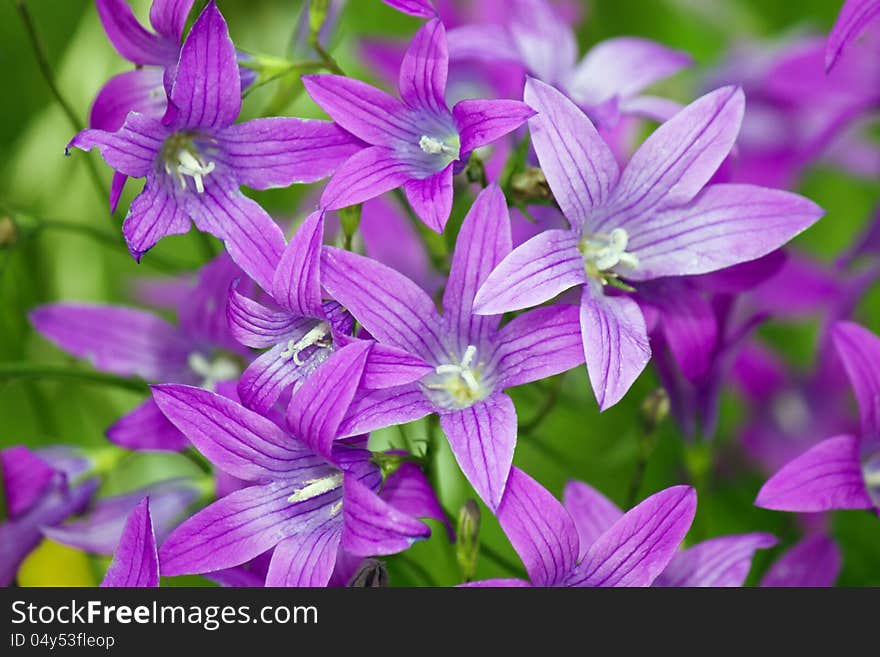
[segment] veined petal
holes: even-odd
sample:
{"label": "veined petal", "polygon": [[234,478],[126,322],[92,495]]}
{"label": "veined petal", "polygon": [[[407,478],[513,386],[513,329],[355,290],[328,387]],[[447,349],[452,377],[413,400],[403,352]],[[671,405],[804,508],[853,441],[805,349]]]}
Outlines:
{"label": "veined petal", "polygon": [[311,478],[316,468],[325,468],[324,461],[295,441],[271,421],[231,400],[214,393],[189,386],[166,384],[153,387],[153,397],[165,416],[186,435],[206,458],[229,474],[246,481],[267,481],[283,479],[293,485],[297,481]]}
{"label": "veined petal", "polygon": [[444,230],[452,208],[453,196],[453,188],[452,184],[454,163],[450,163],[443,170],[425,178],[408,178],[404,184],[404,192],[416,215],[430,228],[436,232],[440,233]]}
{"label": "veined petal", "polygon": [[227,306],[227,318],[230,331],[237,341],[244,345],[254,348],[272,347],[300,332],[305,332],[313,322],[312,318],[295,317],[288,312],[269,309],[238,292],[235,288],[231,286]]}
{"label": "veined petal", "polygon": [[392,473],[385,479],[379,496],[393,507],[414,518],[428,518],[440,521],[447,527],[447,531],[452,539],[454,534],[439,500],[426,475],[416,463],[404,462]]}
{"label": "veined petal", "polygon": [[186,21],[191,10],[194,0],[153,0],[150,10],[149,20],[151,24],[156,31],[174,43],[179,43],[182,36]]}
{"label": "veined petal", "polygon": [[880,440],[880,339],[874,334],[856,323],[840,321],[833,326],[832,337],[835,348],[846,370],[857,400],[861,419],[863,440],[875,441]]}
{"label": "veined petal", "polygon": [[364,369],[361,386],[368,389],[376,389],[393,387],[415,382],[434,371],[433,367],[420,358],[411,354],[407,351],[379,343],[373,343],[368,355]]}
{"label": "veined petal", "polygon": [[479,24],[466,24],[448,30],[447,39],[450,58],[453,62],[466,61],[473,61],[495,63],[500,61],[524,64],[521,55],[506,28],[501,25]]}
{"label": "veined petal", "polygon": [[384,3],[397,10],[410,15],[425,18],[432,18],[436,16],[436,11],[433,6],[431,0],[383,0]]}
{"label": "veined petal", "polygon": [[131,204],[123,224],[123,233],[130,253],[137,261],[162,238],[171,235],[187,233],[191,227],[190,217],[175,195],[166,188],[161,180],[149,177],[142,191]]}
{"label": "veined petal", "polygon": [[[274,346],[253,360],[241,375],[238,383],[237,390],[242,403],[248,408],[265,415],[270,411],[284,392],[298,381],[307,376],[317,365],[311,362],[317,355],[310,355],[304,363],[298,366],[291,358],[283,356],[288,350],[288,343],[284,342]],[[328,350],[320,350],[322,359]]]}
{"label": "veined petal", "polygon": [[656,82],[670,76],[691,64],[693,60],[687,53],[671,49],[651,40],[633,37],[619,37],[602,41],[592,48],[574,70],[566,87],[577,103],[597,105],[616,96],[620,98],[631,98]]}
{"label": "veined petal", "polygon": [[651,585],[672,559],[690,527],[696,510],[696,492],[690,486],[673,486],[651,496],[632,509],[596,540],[574,572],[569,583],[573,586],[599,586],[632,587]]}
{"label": "veined petal", "polygon": [[334,352],[331,357],[312,373],[294,393],[287,411],[288,426],[293,435],[303,441],[314,451],[329,459],[334,440],[338,437],[338,430],[359,386],[371,343],[366,341],[357,341],[343,347]]}
{"label": "veined petal", "polygon": [[277,545],[272,555],[265,584],[268,587],[321,587],[326,586],[332,575],[342,534],[342,522],[340,517],[334,516],[324,522],[283,540]]}
{"label": "veined petal", "polygon": [[326,210],[334,210],[364,202],[402,185],[412,178],[411,165],[397,158],[391,149],[378,146],[372,146],[362,150],[344,162],[326,185],[320,201],[321,207]]}
{"label": "veined petal", "polygon": [[341,127],[367,143],[378,146],[390,146],[393,140],[417,144],[421,134],[401,101],[378,89],[358,80],[336,75],[308,75],[302,77],[306,90],[314,101]]}
{"label": "veined petal", "polygon": [[620,176],[615,157],[587,116],[559,91],[539,80],[529,79],[526,83],[524,99],[538,114],[529,119],[532,142],[549,185],[564,214],[573,227],[585,226],[590,219],[592,211],[606,203]]}
{"label": "veined petal", "polygon": [[253,120],[229,126],[215,134],[221,149],[218,159],[235,172],[235,176],[240,183],[255,189],[289,186],[298,183],[312,183],[329,176],[347,159],[362,149],[364,144],[335,124],[327,121],[281,117],[272,117]]}
{"label": "veined petal", "polygon": [[165,416],[151,397],[119,419],[107,429],[106,434],[109,441],[126,449],[139,450],[180,451],[189,446],[189,441]]}
{"label": "veined petal", "polygon": [[865,484],[859,459],[859,440],[852,436],[840,435],[821,442],[783,467],[765,483],[759,492],[754,505],[780,511],[817,512],[835,509],[869,509],[873,505]]}
{"label": "veined petal", "polygon": [[539,380],[570,369],[584,362],[584,352],[580,328],[578,307],[570,305],[557,305],[535,309],[519,315],[505,325],[500,331],[499,362],[497,366],[502,387],[510,387]]}
{"label": "veined petal", "polygon": [[825,212],[811,201],[797,194],[749,185],[719,184],[708,187],[691,202],[682,207],[672,208],[623,224],[629,234],[628,252],[638,258],[638,266],[627,272],[628,279],[641,280],[669,276],[703,274],[761,257],[777,249],[818,220]]}
{"label": "veined petal", "polygon": [[378,429],[414,421],[426,416],[434,410],[432,405],[417,385],[406,385],[393,388],[360,391],[356,394],[338,431],[340,437],[364,434]]}
{"label": "veined petal", "polygon": [[439,19],[433,19],[421,27],[414,37],[404,56],[399,73],[399,89],[402,100],[412,109],[427,109],[436,114],[448,114],[448,109],[445,100],[445,96],[449,59],[445,28]]}
{"label": "veined petal", "polygon": [[666,568],[654,582],[654,586],[667,587],[738,587],[742,586],[751,568],[752,560],[756,550],[774,546],[777,542],[775,536],[764,533],[754,533],[734,536],[725,536],[707,540],[677,553]]}
{"label": "veined petal", "polygon": [[530,0],[513,0],[510,4],[510,15],[509,30],[510,36],[525,66],[532,75],[551,84],[558,84],[562,82],[575,64],[578,48],[574,31],[571,26],[549,2]]}
{"label": "veined petal", "polygon": [[533,586],[561,586],[576,564],[579,550],[577,529],[565,509],[547,490],[518,468],[512,468],[505,493],[497,512],[498,519],[503,529],[523,563]]}
{"label": "veined petal", "polygon": [[583,345],[586,364],[593,390],[601,410],[605,410],[620,401],[650,360],[651,351],[643,315],[633,299],[623,296],[610,297],[586,285],[582,291],[580,320]]}
{"label": "veined petal", "polygon": [[761,587],[829,587],[833,586],[840,572],[842,559],[840,552],[834,540],[824,535],[820,534],[803,540],[787,551],[768,569],[760,583]]}
{"label": "veined petal", "polygon": [[442,357],[444,353],[441,337],[438,332],[441,328],[441,319],[430,297],[410,280],[387,266],[359,255],[331,247],[324,247],[322,262],[322,283],[331,296],[347,308],[376,339],[406,350],[431,362]]}
{"label": "veined petal", "polygon": [[430,528],[424,523],[394,508],[354,476],[346,474],[343,485],[343,506],[344,526],[342,538],[342,547],[347,551],[358,556],[378,556],[398,553],[410,547],[416,541],[430,537]]}
{"label": "veined petal", "polygon": [[138,22],[129,4],[123,0],[96,0],[96,5],[99,16],[109,40],[120,55],[135,64],[165,66],[171,65],[177,60],[179,35],[177,41],[149,32]]}
{"label": "veined petal", "polygon": [[177,329],[159,316],[147,311],[106,305],[71,303],[57,303],[39,307],[30,313],[30,321],[37,331],[66,352],[80,358],[86,358],[98,369],[124,376],[137,376],[154,381],[178,377],[185,368],[190,345]]}
{"label": "veined petal", "polygon": [[187,195],[193,220],[198,228],[223,240],[229,254],[238,266],[265,290],[271,290],[274,273],[284,251],[285,242],[282,230],[261,206],[238,191],[237,184],[227,179],[213,179],[210,175],[205,182],[204,193]]}
{"label": "veined petal", "polygon": [[145,177],[154,170],[156,161],[165,139],[169,134],[169,130],[157,120],[145,115],[132,113],[127,116],[124,124],[119,130],[112,132],[96,129],[87,129],[80,132],[68,144],[67,149],[76,148],[87,151],[97,147],[106,163],[114,169],[128,176],[139,178]]}
{"label": "veined petal", "polygon": [[467,99],[458,102],[451,111],[460,136],[462,153],[470,152],[479,147],[486,145],[515,130],[531,117],[535,115],[535,111],[524,102],[504,99],[492,100]]}
{"label": "veined petal", "polygon": [[149,496],[136,506],[127,519],[116,551],[104,578],[100,587],[159,587],[159,567],[156,543],[149,506]]}
{"label": "veined petal", "polygon": [[23,514],[35,504],[49,485],[55,474],[55,469],[36,454],[22,445],[16,445],[0,450],[0,468],[4,497],[9,516],[14,518]]}
{"label": "veined petal", "polygon": [[297,230],[284,252],[273,278],[272,296],[282,307],[297,315],[318,318],[323,317],[320,272],[321,247],[324,229],[324,216],[321,210],[309,215]]}
{"label": "veined petal", "polygon": [[276,483],[247,487],[234,492],[208,506],[180,525],[162,544],[159,551],[161,573],[166,576],[209,572],[245,563],[272,548],[285,538],[304,531],[340,499],[341,495],[338,488],[297,503],[288,501],[294,489],[289,482]]}
{"label": "veined petal", "polygon": [[478,291],[489,275],[510,252],[512,247],[510,218],[503,192],[494,183],[478,195],[463,222],[456,242],[450,271],[443,299],[444,318],[457,329],[457,333],[475,342],[497,326],[499,318],[492,316],[474,316],[473,311],[473,301]]}
{"label": "veined petal", "polygon": [[225,19],[212,0],[205,8],[195,22],[182,47],[176,75],[169,97],[176,109],[174,124],[177,129],[223,128],[232,124],[238,117],[241,107],[241,85],[235,48],[229,34]]}
{"label": "veined petal", "polygon": [[439,420],[458,463],[466,477],[482,500],[494,511],[500,505],[511,468],[516,442],[517,419],[513,402],[506,394],[497,393],[467,408],[443,413]]}
{"label": "veined petal", "polygon": [[573,231],[552,228],[537,235],[515,249],[501,261],[484,282],[477,293],[473,305],[475,313],[491,315],[538,305],[574,286],[587,283],[583,258],[578,248],[578,239]]}
{"label": "veined petal", "polygon": [[583,482],[575,481],[569,481],[564,490],[563,501],[566,510],[573,520],[578,533],[580,548],[579,560],[583,559],[591,545],[606,531],[618,521],[624,514],[614,503],[596,489]]}
{"label": "veined petal", "polygon": [[158,67],[146,67],[131,71],[127,71],[111,78],[99,91],[91,107],[89,121],[89,128],[112,132],[118,131],[124,125],[129,113],[133,112],[160,120],[165,111],[167,102],[163,85],[163,69]]}
{"label": "veined petal", "polygon": [[825,63],[826,71],[831,71],[844,49],[857,39],[871,21],[880,16],[880,0],[846,0],[839,13],[836,21],[827,41],[825,53]]}
{"label": "veined petal", "polygon": [[738,134],[744,111],[744,95],[739,87],[727,86],[706,94],[683,109],[671,119],[662,125],[648,138],[630,159],[605,209],[594,225],[594,231],[623,227],[635,233],[635,228],[652,216],[651,209],[678,206],[690,202],[709,180],[731,150]]}

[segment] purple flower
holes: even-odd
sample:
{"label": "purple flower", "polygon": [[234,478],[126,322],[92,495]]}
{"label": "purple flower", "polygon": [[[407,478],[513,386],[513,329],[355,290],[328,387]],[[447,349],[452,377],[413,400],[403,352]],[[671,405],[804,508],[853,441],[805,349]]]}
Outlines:
{"label": "purple flower", "polygon": [[355,435],[437,413],[460,467],[481,498],[493,509],[500,503],[512,461],[516,440],[517,420],[513,402],[503,389],[538,380],[566,370],[582,362],[576,307],[558,306],[522,314],[498,330],[499,316],[476,316],[472,311],[473,295],[489,273],[511,249],[510,222],[504,196],[494,184],[479,194],[460,229],[442,305],[444,313],[440,314],[430,296],[403,275],[373,260],[339,249],[325,247],[322,268],[323,285],[333,297],[343,304],[377,341],[415,354],[435,370],[415,384],[388,389],[359,392],[340,428],[340,435]]}
{"label": "purple flower", "polygon": [[841,566],[841,554],[834,541],[823,534],[817,534],[806,538],[787,551],[772,564],[762,579],[760,585],[764,587],[829,587],[833,586],[839,574]]}
{"label": "purple flower", "polygon": [[382,477],[362,440],[335,442],[338,426],[360,383],[370,342],[359,342],[339,349],[295,391],[288,409],[286,430],[231,400],[204,390],[177,385],[154,386],[154,396],[161,410],[215,466],[250,484],[218,500],[179,526],[160,547],[161,572],[166,575],[210,572],[240,565],[274,548],[266,581],[267,586],[323,586],[330,580],[340,548],[356,556],[391,554],[408,548],[413,541],[429,536],[428,526],[386,503],[377,494]]}
{"label": "purple flower", "polygon": [[13,446],[0,451],[0,471],[8,517],[0,525],[0,586],[9,586],[14,580],[21,562],[43,539],[43,530],[59,523],[69,516],[80,512],[86,507],[99,484],[97,477],[80,480],[90,467],[87,461],[63,451],[59,454],[50,450],[35,453],[23,446]]}
{"label": "purple flower", "polygon": [[495,140],[520,126],[534,112],[522,102],[510,100],[462,100],[449,110],[445,100],[448,66],[445,27],[435,18],[420,29],[406,53],[400,70],[399,89],[402,101],[360,81],[333,75],[304,76],[303,80],[310,95],[337,124],[368,144],[340,166],[328,183],[321,198],[322,208],[332,210],[360,203],[401,186],[415,212],[431,230],[442,232],[450,215],[453,195],[452,174],[463,167],[472,151]]}
{"label": "purple flower", "polygon": [[836,64],[843,51],[865,31],[869,24],[880,16],[880,0],[846,0],[840,11],[834,26],[828,38],[825,53],[825,64],[826,70],[830,71]]}
{"label": "purple flower", "polygon": [[150,497],[145,497],[134,509],[127,519],[112,561],[101,584],[101,587],[159,587],[159,566],[156,542],[150,511]]}
{"label": "purple flower", "polygon": [[[120,306],[74,303],[54,303],[35,308],[29,315],[31,323],[40,334],[71,355],[87,359],[96,369],[124,376],[137,376],[151,382],[176,382],[200,385],[211,389],[219,385],[225,395],[235,390],[224,383],[236,380],[241,370],[240,364],[222,351],[241,350],[230,334],[226,321],[226,295],[232,280],[241,276],[241,271],[224,253],[200,271],[195,286],[186,289],[178,309],[181,324],[176,327],[152,312]],[[152,449],[181,450],[189,444],[159,411],[152,399],[148,399],[109,428],[106,434],[113,443],[132,449]]]}
{"label": "purple flower", "polygon": [[[287,246],[272,279],[271,294],[279,309],[268,308],[231,289],[227,309],[228,323],[233,334],[241,343],[254,348],[270,348],[247,367],[238,384],[238,393],[244,405],[265,415],[283,393],[311,374],[335,349],[352,341],[353,319],[337,302],[322,300],[320,265],[324,220],[322,210],[307,217]],[[419,359],[397,349],[377,345],[369,352],[363,384],[369,388],[393,386],[413,382],[432,369]]]}
{"label": "purple flower", "polygon": [[399,11],[413,16],[425,18],[434,18],[437,13],[431,0],[381,0],[387,5]]}
{"label": "purple flower", "polygon": [[262,207],[239,192],[240,185],[263,189],[323,179],[358,147],[347,133],[328,122],[290,118],[259,119],[233,125],[241,110],[241,86],[234,48],[224,19],[212,1],[197,19],[182,48],[169,99],[169,108],[161,122],[144,114],[130,113],[123,127],[114,133],[91,129],[79,133],[68,146],[88,150],[97,146],[108,164],[124,175],[146,179],[144,190],[132,203],[122,229],[130,251],[137,260],[164,236],[188,232],[192,220],[198,228],[223,240],[230,255],[258,284],[267,289],[285,243],[280,229]]}
{"label": "purple flower", "polygon": [[[642,587],[651,585],[673,559],[692,522],[696,508],[696,492],[688,486],[673,486],[649,497],[624,515],[602,496],[586,505],[575,504],[572,513],[538,483],[519,469],[512,467],[506,492],[497,512],[499,523],[523,562],[530,581],[516,580],[489,580],[475,583],[470,586],[535,586]],[[568,498],[580,491],[570,485],[566,492],[566,505],[570,508]]]}
{"label": "purple flower", "polygon": [[540,113],[529,120],[534,147],[555,198],[572,227],[568,230],[548,230],[520,246],[502,261],[479,290],[473,306],[478,314],[495,314],[541,304],[573,286],[582,286],[580,320],[586,361],[595,396],[603,410],[619,401],[651,358],[644,318],[635,301],[625,294],[607,295],[608,287],[628,287],[655,278],[702,274],[761,257],[777,248],[820,218],[822,210],[805,198],[787,192],[745,185],[705,185],[734,144],[744,107],[742,91],[732,87],[721,88],[695,101],[655,131],[632,157],[623,172],[588,118],[558,91],[532,78],[526,85],[526,101]]}
{"label": "purple flower", "polygon": [[817,512],[835,509],[868,509],[880,507],[880,393],[880,338],[855,323],[842,321],[837,323],[832,330],[833,343],[848,375],[859,406],[861,425],[860,436],[842,434],[822,441],[780,469],[761,489],[755,502],[757,506],[777,510],[803,512]]}

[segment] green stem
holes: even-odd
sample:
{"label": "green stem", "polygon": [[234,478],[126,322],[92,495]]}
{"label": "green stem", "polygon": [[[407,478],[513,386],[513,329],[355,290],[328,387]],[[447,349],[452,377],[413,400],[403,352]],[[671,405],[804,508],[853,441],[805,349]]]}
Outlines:
{"label": "green stem", "polygon": [[9,379],[32,378],[49,378],[76,379],[97,384],[115,387],[138,393],[149,393],[149,385],[141,379],[124,377],[109,373],[92,371],[63,366],[46,365],[24,361],[25,362],[10,362],[0,363],[0,380]]}
{"label": "green stem", "polygon": [[[30,12],[23,0],[15,0],[15,6],[23,23],[40,71],[52,94],[58,103],[73,129],[77,133],[84,129],[84,125],[77,115],[72,106],[63,95],[56,81],[49,59],[45,44],[37,29],[36,25]],[[100,176],[94,162],[90,157],[84,158],[91,180],[103,202],[109,197],[109,190]]]}
{"label": "green stem", "polygon": [[422,581],[429,587],[438,587],[438,585],[426,568],[416,561],[405,554],[398,554],[397,559],[411,570],[415,572]]}
{"label": "green stem", "polygon": [[531,433],[541,425],[548,415],[552,412],[559,400],[563,386],[565,373],[556,376],[550,391],[541,407],[530,420],[520,425],[519,433]]}

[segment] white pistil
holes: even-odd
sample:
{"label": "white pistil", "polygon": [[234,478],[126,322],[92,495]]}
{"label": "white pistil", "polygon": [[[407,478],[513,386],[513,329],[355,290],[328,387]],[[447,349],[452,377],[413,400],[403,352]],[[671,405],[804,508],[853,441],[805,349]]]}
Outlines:
{"label": "white pistil", "polygon": [[334,474],[314,480],[308,481],[305,486],[289,496],[288,501],[292,503],[300,502],[308,500],[328,492],[337,488],[342,484],[343,478],[343,473],[339,472]]}
{"label": "white pistil", "polygon": [[216,358],[212,361],[199,352],[194,352],[189,355],[187,362],[190,370],[202,379],[199,387],[209,390],[214,390],[218,382],[235,379],[239,376],[240,372],[239,366],[231,360],[222,356]]}
{"label": "white pistil", "polygon": [[[476,396],[480,391],[481,386],[477,379],[472,365],[476,354],[476,347],[473,345],[468,345],[459,364],[452,363],[439,365],[435,368],[435,372],[440,375],[453,375],[465,383],[467,389],[471,396]],[[461,393],[461,385],[456,379],[440,384],[432,384],[428,386],[433,389],[446,390],[457,395]]]}
{"label": "white pistil", "polygon": [[875,470],[871,470],[868,468],[863,468],[863,476],[866,487],[870,489],[876,487],[880,487],[880,469]]}
{"label": "white pistil", "polygon": [[422,135],[419,141],[419,145],[422,151],[431,155],[449,155],[457,157],[458,155],[456,149],[448,145],[439,139],[425,135]]}
{"label": "white pistil", "polygon": [[[196,157],[192,152],[184,148],[177,151],[177,161],[176,170],[178,179],[182,189],[186,190],[186,184],[184,176],[189,176],[193,178],[197,193],[204,193],[203,177],[211,173],[215,168],[214,162],[205,162],[201,159]],[[166,162],[166,172],[171,173],[170,165]]]}
{"label": "white pistil", "polygon": [[639,260],[634,254],[627,252],[629,235],[624,228],[615,228],[609,233],[597,233],[585,235],[580,241],[579,249],[584,258],[585,270],[588,276],[598,279],[604,284],[619,275],[612,270],[619,265],[629,269],[636,269],[639,265]]}
{"label": "white pistil", "polygon": [[287,349],[280,354],[280,357],[285,360],[292,358],[297,367],[303,365],[303,361],[300,360],[299,355],[302,351],[311,346],[327,347],[331,346],[332,342],[329,336],[330,332],[329,326],[325,322],[321,322],[309,331],[298,341],[289,340]]}

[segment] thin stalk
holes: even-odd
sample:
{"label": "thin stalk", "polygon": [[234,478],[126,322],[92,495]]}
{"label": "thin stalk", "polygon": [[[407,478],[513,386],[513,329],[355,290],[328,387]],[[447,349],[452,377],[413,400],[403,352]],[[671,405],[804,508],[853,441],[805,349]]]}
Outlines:
{"label": "thin stalk", "polygon": [[565,373],[556,376],[549,393],[545,399],[543,404],[530,420],[520,425],[519,432],[531,433],[541,425],[557,404],[560,398],[564,381]]}
{"label": "thin stalk", "polygon": [[86,370],[64,366],[46,365],[24,361],[25,362],[10,362],[0,363],[0,381],[6,379],[37,378],[48,378],[75,379],[83,381],[122,389],[138,393],[149,393],[149,385],[141,379],[124,377],[109,373]]}

